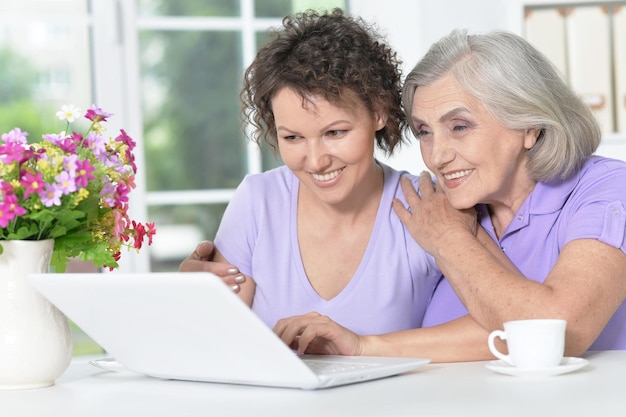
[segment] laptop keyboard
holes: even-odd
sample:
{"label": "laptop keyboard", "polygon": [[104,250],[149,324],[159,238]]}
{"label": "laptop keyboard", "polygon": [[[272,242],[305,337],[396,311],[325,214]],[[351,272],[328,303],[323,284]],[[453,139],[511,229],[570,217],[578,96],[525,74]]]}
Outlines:
{"label": "laptop keyboard", "polygon": [[372,367],[376,367],[378,364],[370,363],[362,363],[334,361],[324,361],[312,359],[303,359],[304,363],[308,365],[313,371],[319,374],[331,374],[341,372],[351,371],[356,370],[360,370]]}

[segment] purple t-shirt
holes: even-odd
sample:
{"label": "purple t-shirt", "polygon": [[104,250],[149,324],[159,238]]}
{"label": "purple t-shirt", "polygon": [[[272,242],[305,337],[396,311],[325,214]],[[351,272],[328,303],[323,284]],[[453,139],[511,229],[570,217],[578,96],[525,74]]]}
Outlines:
{"label": "purple t-shirt", "polygon": [[[433,258],[417,245],[392,210],[392,201],[395,196],[405,202],[399,183],[401,173],[381,163],[384,174],[383,193],[370,240],[360,264],[353,277],[341,293],[328,301],[320,297],[308,281],[301,258],[297,234],[297,209],[299,181],[287,167],[280,167],[264,173],[246,176],[236,191],[225,212],[215,239],[216,245],[227,260],[238,267],[242,273],[252,277],[257,284],[252,308],[269,327],[273,327],[278,319],[315,311],[327,316],[358,334],[377,334],[419,327],[434,289],[441,276]],[[416,185],[417,176],[410,176]]]}
{"label": "purple t-shirt", "polygon": [[[580,172],[563,183],[538,183],[516,214],[498,243],[524,276],[542,283],[553,268],[563,246],[572,240],[590,238],[598,240],[626,252],[626,162],[593,156],[584,165]],[[436,290],[423,322],[424,327],[434,326],[465,315],[467,311],[452,289],[447,280],[442,280]],[[626,301],[619,308],[589,350],[626,349]],[[485,206],[479,206],[479,218],[482,225],[494,239],[498,240],[494,234],[490,217]],[[589,277],[589,279],[601,279],[601,277]]]}

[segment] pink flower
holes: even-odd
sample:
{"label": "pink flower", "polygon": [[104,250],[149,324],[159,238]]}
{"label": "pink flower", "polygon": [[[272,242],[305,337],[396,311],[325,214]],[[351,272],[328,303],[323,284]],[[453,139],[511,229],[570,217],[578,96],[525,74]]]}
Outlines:
{"label": "pink flower", "polygon": [[9,210],[8,204],[4,203],[0,203],[0,227],[6,227],[9,223],[9,222],[13,220],[15,216],[15,214]]}
{"label": "pink flower", "polygon": [[148,241],[148,245],[151,245],[153,240],[153,236],[156,234],[156,230],[155,223],[153,222],[150,222],[146,223]]}
{"label": "pink flower", "polygon": [[126,213],[127,211],[127,207],[123,207],[123,210],[114,210],[114,216],[115,220],[114,229],[114,236],[120,236],[127,228],[129,223],[129,219]]}
{"label": "pink flower", "polygon": [[23,175],[20,180],[20,184],[25,188],[24,194],[24,198],[26,198],[32,193],[38,194],[44,183],[42,174],[40,173],[33,174],[33,173],[26,171]]}
{"label": "pink flower", "polygon": [[22,158],[22,153],[24,150],[24,145],[20,143],[16,142],[8,142],[3,145],[0,145],[0,161],[9,164],[13,162],[20,162]]}
{"label": "pink flower", "polygon": [[133,247],[138,250],[141,249],[144,237],[145,237],[146,233],[145,227],[140,223],[135,222],[133,219],[132,223],[134,231],[134,238]]}
{"label": "pink flower", "polygon": [[85,115],[85,117],[93,122],[106,122],[107,118],[112,116],[114,114],[106,112],[100,108],[95,105],[91,105],[93,106],[89,109],[88,109]]}
{"label": "pink flower", "polygon": [[13,194],[13,187],[10,183],[0,179],[0,190],[2,193],[2,195],[9,195]]}
{"label": "pink flower", "polygon": [[123,129],[120,130],[120,135],[115,138],[115,141],[125,143],[128,147],[130,151],[134,150],[136,144],[132,139],[131,137],[127,135],[126,131]]}
{"label": "pink flower", "polygon": [[26,211],[23,207],[19,206],[18,200],[16,195],[12,194],[10,195],[6,195],[3,200],[0,204],[0,226],[5,227],[7,226],[9,222],[13,220],[13,219],[26,213]]}
{"label": "pink flower", "polygon": [[121,207],[123,203],[127,203],[128,201],[128,195],[130,192],[132,190],[123,183],[119,183],[116,188],[115,198],[116,202],[116,206]]}
{"label": "pink flower", "polygon": [[86,160],[80,160],[76,161],[76,175],[75,179],[76,183],[79,187],[87,187],[89,180],[95,179],[95,177],[92,173],[96,169],[90,164],[89,160],[85,159]]}
{"label": "pink flower", "polygon": [[64,138],[63,140],[58,143],[58,144],[62,151],[68,153],[72,153],[76,152],[77,146],[77,142],[72,138]]}

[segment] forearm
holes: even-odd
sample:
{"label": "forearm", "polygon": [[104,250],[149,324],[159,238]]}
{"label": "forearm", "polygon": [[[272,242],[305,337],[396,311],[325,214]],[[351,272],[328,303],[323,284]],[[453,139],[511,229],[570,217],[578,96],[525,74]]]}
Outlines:
{"label": "forearm", "polygon": [[493,359],[487,345],[488,332],[469,316],[461,318],[435,327],[414,329],[381,335],[369,336],[362,337],[362,344],[361,355],[370,356],[429,357],[432,362],[454,362],[484,360]]}
{"label": "forearm", "polygon": [[502,328],[502,323],[508,320],[533,317],[535,315],[552,314],[544,308],[553,304],[549,302],[552,291],[550,287],[524,277],[483,229],[479,228],[477,236],[473,236],[469,233],[458,235],[453,239],[440,245],[435,255],[438,264],[449,282],[474,319],[482,326],[490,330]]}

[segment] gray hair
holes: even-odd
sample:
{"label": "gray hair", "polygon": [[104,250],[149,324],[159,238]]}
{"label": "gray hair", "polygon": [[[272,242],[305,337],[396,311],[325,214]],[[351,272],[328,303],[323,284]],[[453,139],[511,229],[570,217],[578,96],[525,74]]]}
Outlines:
{"label": "gray hair", "polygon": [[[414,97],[419,86],[427,85],[451,73],[465,91],[478,99],[497,120],[509,129],[523,130],[539,128],[541,132],[536,144],[528,153],[528,167],[531,177],[538,181],[564,180],[579,170],[586,159],[596,151],[601,139],[601,132],[598,124],[590,109],[565,82],[549,60],[523,38],[512,33],[497,31],[482,35],[468,35],[467,30],[455,30],[434,44],[408,75],[403,86],[402,98],[404,109],[410,120]],[[411,129],[415,135],[415,126],[411,125]]]}

